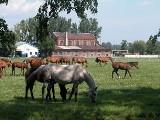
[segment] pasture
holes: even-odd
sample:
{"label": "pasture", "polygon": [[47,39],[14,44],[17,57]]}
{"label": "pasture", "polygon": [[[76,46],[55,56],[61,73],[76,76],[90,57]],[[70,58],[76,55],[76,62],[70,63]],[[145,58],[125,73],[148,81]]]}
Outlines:
{"label": "pasture", "polygon": [[[42,92],[41,90],[42,84],[37,82],[36,83],[33,90],[35,98],[34,102],[28,93],[29,97],[28,100],[25,100],[25,83],[24,76],[20,75],[20,69],[16,68],[16,76],[11,75],[11,67],[6,70],[8,72],[0,80],[0,120],[76,120],[138,120],[156,120],[160,119],[160,64],[160,59],[129,59],[119,58],[114,60],[123,62],[138,61],[139,63],[139,70],[134,67],[130,70],[132,76],[132,80],[127,73],[126,79],[121,78],[124,76],[124,71],[120,70],[118,71],[121,76],[119,80],[115,74],[112,80],[112,70],[111,61],[109,61],[107,65],[103,67],[95,63],[95,59],[87,59],[89,64],[86,69],[90,72],[94,79],[98,88],[97,103],[95,104],[92,103],[88,96],[88,87],[85,82],[79,85],[78,94],[78,101],[79,102],[75,103],[73,97],[71,102],[67,102],[63,103],[60,96],[58,84],[55,85],[55,89],[57,101],[46,101],[44,104],[41,99]],[[23,61],[23,59],[10,59],[12,62],[17,61]],[[72,85],[67,85],[66,88],[69,88],[68,93],[70,93]],[[69,94],[67,94],[68,99]]]}

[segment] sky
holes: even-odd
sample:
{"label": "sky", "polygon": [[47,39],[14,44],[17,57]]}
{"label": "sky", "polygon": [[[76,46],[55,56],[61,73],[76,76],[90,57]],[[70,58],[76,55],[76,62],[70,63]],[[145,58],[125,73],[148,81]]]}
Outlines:
{"label": "sky", "polygon": [[[101,36],[99,40],[100,43],[106,42],[105,43],[109,42],[112,44],[120,44],[123,40],[127,40],[127,42],[133,43],[134,41],[139,40],[143,40],[146,42],[149,38],[150,35],[154,35],[158,33],[160,28],[160,14],[159,16],[160,9],[159,4],[160,6],[160,0],[98,0],[98,13],[94,14],[87,12],[88,16],[88,18],[96,18],[98,22],[98,27],[102,27]],[[7,23],[9,28],[11,29],[15,26],[14,25],[18,23],[22,20],[26,20],[27,19],[35,16],[37,12],[39,7],[44,1],[45,0],[9,0],[9,2],[7,6],[4,4],[0,4],[0,18],[1,18],[5,19]],[[75,23],[79,24],[80,20],[76,15],[77,14],[73,12],[69,14],[65,12],[62,13],[60,13],[60,16],[65,17],[68,19],[71,18],[73,22],[77,22]]]}

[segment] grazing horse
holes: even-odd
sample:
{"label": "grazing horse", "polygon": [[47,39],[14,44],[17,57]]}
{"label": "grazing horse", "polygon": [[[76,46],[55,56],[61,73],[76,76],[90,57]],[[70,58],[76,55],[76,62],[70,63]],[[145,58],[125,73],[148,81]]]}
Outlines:
{"label": "grazing horse", "polygon": [[43,59],[39,58],[33,58],[35,59],[31,59],[31,60],[27,62],[31,64],[30,65],[33,69],[33,67],[37,68],[41,66],[41,65],[45,65],[45,62],[44,64]]}
{"label": "grazing horse", "polygon": [[87,68],[88,65],[86,64],[88,64],[87,59],[84,57],[73,57],[72,60],[72,64],[77,63],[82,64],[83,67],[84,65],[85,63]]}
{"label": "grazing horse", "polygon": [[60,60],[61,65],[62,63],[66,63],[66,64],[70,65],[71,61],[70,63],[70,58],[68,57],[61,57]]}
{"label": "grazing horse", "polygon": [[104,67],[107,63],[107,62],[111,60],[113,58],[109,57],[96,57],[95,62],[97,62],[98,65],[98,62],[101,67],[103,65],[100,63],[104,63]]}
{"label": "grazing horse", "polygon": [[132,69],[130,68],[134,66],[138,69],[139,69],[138,64],[138,62],[126,62],[128,63],[120,62],[113,62],[112,60],[112,66],[114,70],[112,72],[112,78],[113,80],[114,71],[117,75],[119,79],[120,77],[119,73],[118,75],[118,70],[121,69],[121,70],[125,70],[125,74],[124,79],[126,77],[127,71],[129,75],[132,79],[132,77],[129,70]]}
{"label": "grazing horse", "polygon": [[12,65],[11,61],[0,61],[0,66],[1,72],[2,70],[5,74],[6,76],[6,71],[7,67],[13,66]]}
{"label": "grazing horse", "polygon": [[18,67],[16,68],[21,68],[21,74],[23,70],[23,76],[24,74],[24,69],[28,70],[26,69],[28,69],[28,65],[26,63],[22,62],[13,62],[12,65],[12,76],[14,72],[14,76],[15,74],[15,68]]}
{"label": "grazing horse", "polygon": [[60,57],[53,56],[55,57],[47,57],[46,60],[46,64],[53,63],[59,64],[60,62]]}
{"label": "grazing horse", "polygon": [[89,87],[89,95],[93,103],[97,102],[96,101],[97,88],[95,83],[92,77],[89,72],[84,69],[81,65],[77,64],[73,64],[73,65],[64,66],[60,65],[52,65],[50,66],[50,70],[46,71],[48,74],[48,76],[52,78],[56,82],[60,84],[65,84],[63,85],[69,84],[73,84],[72,90],[69,97],[69,101],[71,101],[71,96],[72,98],[73,93],[75,93],[75,102],[77,102],[78,86],[81,83],[85,81]]}
{"label": "grazing horse", "polygon": [[[51,87],[52,88],[53,98],[55,100],[56,100],[55,96],[55,92],[54,87],[55,82],[54,80],[50,78],[44,78],[45,75],[45,77],[48,75],[44,72],[47,72],[44,70],[49,69],[49,66],[48,65],[44,66],[46,65],[41,65],[40,67],[36,68],[30,68],[30,69],[26,71],[25,75],[26,85],[26,90],[25,97],[27,100],[28,96],[28,89],[30,89],[31,96],[34,101],[33,90],[32,92],[34,84],[36,80],[39,82],[43,83],[42,90],[42,100],[44,100],[44,90],[46,86],[46,82],[48,83],[48,87]],[[65,85],[63,85],[59,84],[60,90],[60,94],[62,98],[63,102],[64,101],[66,100],[66,96],[67,92]],[[51,95],[49,94],[47,94],[46,99],[48,99],[48,96],[51,101]]]}

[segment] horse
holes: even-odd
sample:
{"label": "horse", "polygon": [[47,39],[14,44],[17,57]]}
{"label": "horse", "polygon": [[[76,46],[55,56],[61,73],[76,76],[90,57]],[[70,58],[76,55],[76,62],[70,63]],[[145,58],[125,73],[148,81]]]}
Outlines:
{"label": "horse", "polygon": [[47,63],[43,62],[43,59],[39,58],[33,58],[35,59],[30,59],[32,60],[28,61],[28,65],[29,63],[32,68],[34,67],[37,68],[41,66],[41,65],[45,65]]}
{"label": "horse", "polygon": [[70,58],[68,57],[61,57],[60,60],[61,65],[62,63],[66,63],[66,64],[70,65],[71,61],[70,63]]}
{"label": "horse", "polygon": [[85,81],[89,87],[89,95],[93,103],[95,103],[96,102],[97,88],[92,76],[91,76],[89,72],[84,69],[81,65],[77,64],[68,65],[62,66],[64,65],[60,65],[56,64],[58,65],[52,65],[50,66],[50,70],[46,71],[48,73],[48,77],[50,77],[57,83],[66,85],[67,84],[73,84],[72,89],[72,90],[69,97],[69,101],[71,101],[71,96],[72,98],[73,93],[75,93],[75,102],[77,102],[78,87],[79,85],[80,84]]}
{"label": "horse", "polygon": [[86,64],[88,64],[87,59],[84,57],[73,57],[72,60],[72,64],[77,63],[82,64],[83,67],[84,65],[85,63],[87,68],[88,65]]}
{"label": "horse", "polygon": [[5,74],[6,76],[6,71],[7,67],[13,66],[12,65],[11,61],[0,61],[0,66],[1,72],[2,70]]}
{"label": "horse", "polygon": [[53,63],[59,64],[60,62],[60,57],[53,56],[55,57],[47,57],[46,60],[46,64]]}
{"label": "horse", "polygon": [[[52,89],[53,96],[53,100],[55,100],[56,102],[55,93],[54,87],[55,81],[53,81],[53,80],[49,78],[45,79],[43,79],[44,77],[42,76],[45,76],[45,71],[43,71],[47,68],[46,67],[48,68],[48,66],[42,65],[40,67],[36,68],[34,67],[33,69],[32,67],[28,70],[27,70],[25,74],[26,88],[25,98],[27,101],[28,97],[28,89],[30,89],[30,93],[31,93],[32,100],[34,100],[33,89],[33,87],[36,79],[39,82],[43,83],[42,90],[42,100],[44,100],[44,90],[46,86],[46,82],[48,83],[48,87],[46,88],[51,87]],[[67,91],[65,85],[63,85],[59,84],[60,90],[60,94],[62,98],[62,101],[66,101],[66,97]],[[46,97],[46,101],[48,98],[48,96],[50,100],[52,99],[50,94],[47,94]]]}
{"label": "horse", "polygon": [[34,59],[27,59],[29,58],[26,59],[22,62],[26,62],[27,66],[31,61],[32,60]]}
{"label": "horse", "polygon": [[113,80],[114,71],[117,75],[119,79],[120,77],[119,73],[118,75],[118,70],[121,69],[121,70],[125,70],[125,74],[124,79],[126,77],[127,71],[129,75],[132,79],[132,77],[129,70],[132,69],[130,68],[134,66],[138,69],[139,69],[138,64],[138,62],[126,62],[128,63],[120,62],[113,62],[112,60],[112,65],[113,69],[112,74],[112,78]]}
{"label": "horse", "polygon": [[15,68],[18,67],[16,68],[21,68],[21,74],[23,70],[23,76],[24,74],[24,69],[28,70],[26,69],[28,69],[28,65],[26,63],[22,62],[13,62],[12,65],[12,76],[14,72],[14,76],[15,74]]}
{"label": "horse", "polygon": [[95,62],[97,62],[98,65],[98,62],[101,67],[103,65],[100,63],[104,63],[104,67],[107,63],[107,62],[111,60],[113,58],[109,57],[96,57]]}

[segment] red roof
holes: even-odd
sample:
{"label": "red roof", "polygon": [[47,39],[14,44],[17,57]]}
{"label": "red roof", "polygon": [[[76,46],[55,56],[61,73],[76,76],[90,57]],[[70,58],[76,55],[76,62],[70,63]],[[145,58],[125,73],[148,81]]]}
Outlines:
{"label": "red roof", "polygon": [[[68,40],[95,40],[95,38],[93,34],[89,33],[71,33],[67,32],[68,36]],[[59,37],[60,40],[65,40],[66,32],[53,32],[53,36],[58,37]]]}

